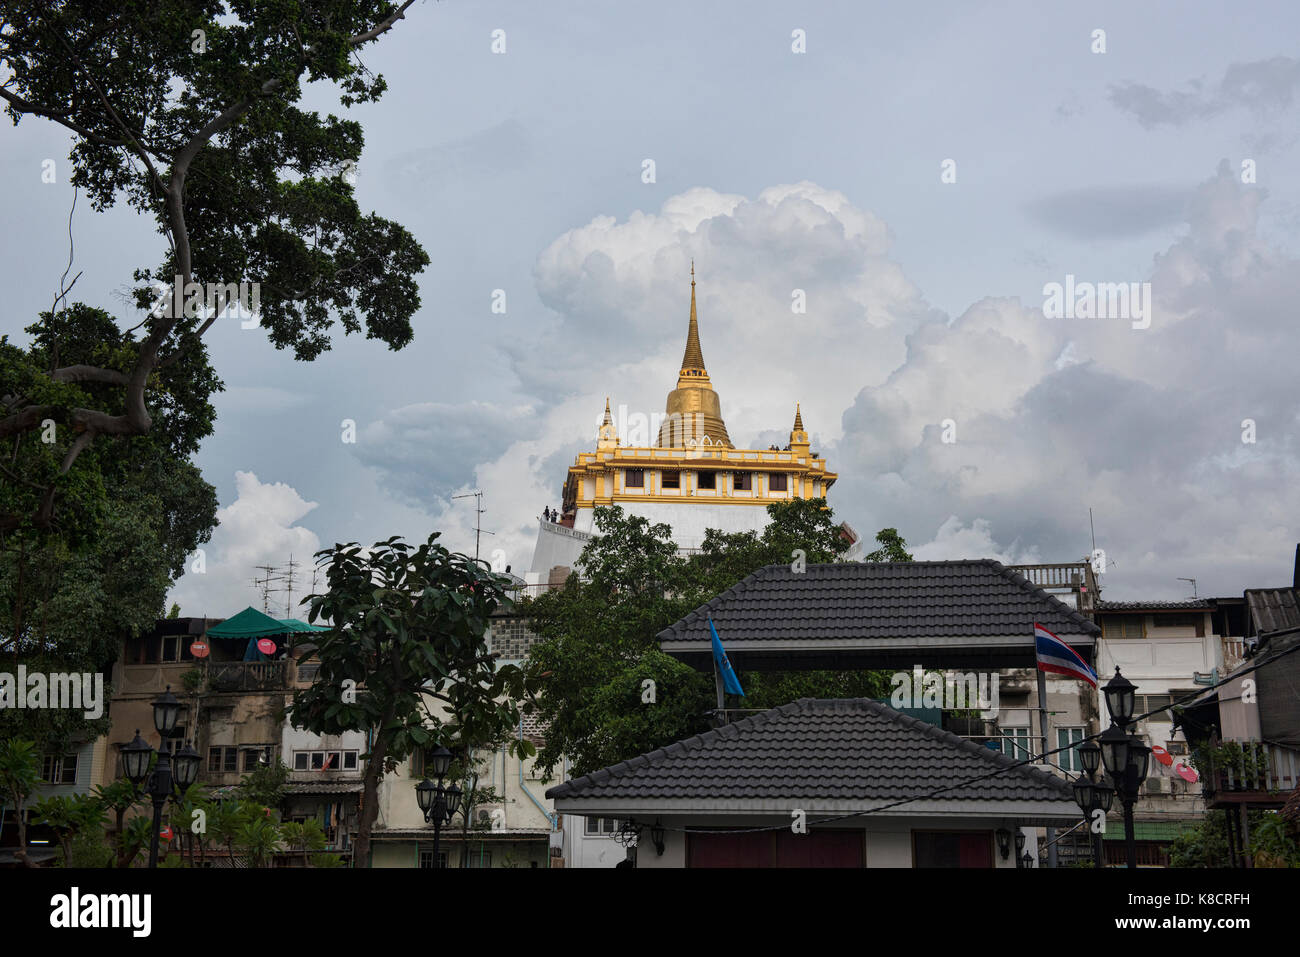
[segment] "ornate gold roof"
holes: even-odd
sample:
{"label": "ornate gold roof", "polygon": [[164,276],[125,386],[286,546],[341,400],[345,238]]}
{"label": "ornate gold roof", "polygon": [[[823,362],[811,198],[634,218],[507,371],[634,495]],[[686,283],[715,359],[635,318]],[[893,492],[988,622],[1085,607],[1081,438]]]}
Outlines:
{"label": "ornate gold roof", "polygon": [[667,397],[667,416],[660,428],[657,446],[665,448],[695,447],[699,446],[733,448],[721,415],[719,398],[712,388],[703,358],[699,338],[693,260],[691,274],[691,298],[687,341],[677,386]]}

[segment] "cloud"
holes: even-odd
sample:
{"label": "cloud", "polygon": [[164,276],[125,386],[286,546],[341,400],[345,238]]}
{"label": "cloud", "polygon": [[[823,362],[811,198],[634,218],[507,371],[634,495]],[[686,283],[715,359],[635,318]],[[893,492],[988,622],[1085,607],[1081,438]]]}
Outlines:
{"label": "cloud", "polygon": [[532,432],[536,425],[536,413],[529,405],[508,406],[475,401],[467,403],[419,403],[392,410],[381,419],[363,427],[352,450],[361,462],[382,472],[387,488],[406,502],[425,503],[473,481],[473,463],[491,460],[516,440]]}
{"label": "cloud", "polygon": [[1118,109],[1135,117],[1144,128],[1153,129],[1163,125],[1182,126],[1195,121],[1212,118],[1232,109],[1245,107],[1256,112],[1274,112],[1288,109],[1293,105],[1300,82],[1300,59],[1278,56],[1269,59],[1231,64],[1218,83],[1208,86],[1201,80],[1188,81],[1186,90],[1162,91],[1144,84],[1124,83],[1110,87],[1109,99]]}
{"label": "cloud", "polygon": [[[1297,539],[1300,492],[1289,477],[1300,472],[1300,416],[1295,408],[1291,350],[1282,348],[1300,287],[1300,267],[1257,236],[1260,192],[1241,186],[1226,164],[1195,190],[1186,209],[1187,234],[1154,259],[1148,273],[1156,309],[1150,330],[1135,330],[1122,320],[1046,320],[1040,310],[1006,300],[983,300],[949,323],[930,321],[908,338],[908,357],[885,383],[864,388],[844,415],[844,436],[835,449],[840,509],[846,498],[873,516],[862,528],[899,527],[921,557],[983,547],[990,555],[1033,553],[1048,561],[1077,561],[1089,551],[1088,507],[1096,515],[1097,541],[1110,557],[1106,586],[1111,597],[1166,597],[1179,591],[1177,576],[1198,577],[1203,591],[1233,593],[1268,567],[1285,566]],[[1268,438],[1243,446],[1243,419],[1267,422]],[[940,424],[945,417],[956,421],[956,442],[944,444]]]}
{"label": "cloud", "polygon": [[[217,512],[218,526],[203,554],[204,572],[195,571],[193,556],[185,574],[176,584],[168,601],[180,603],[182,616],[229,617],[249,605],[261,608],[260,594],[251,582],[259,575],[256,565],[284,565],[290,555],[301,564],[294,600],[308,593],[314,553],[321,548],[317,534],[296,523],[318,506],[315,502],[306,501],[293,487],[283,483],[262,483],[253,472],[235,472],[236,500]],[[272,611],[277,617],[283,613],[286,594],[272,595]]]}
{"label": "cloud", "polygon": [[1135,185],[1119,187],[1091,187],[1052,194],[1033,201],[1026,206],[1027,212],[1034,221],[1056,232],[1074,239],[1112,239],[1140,235],[1184,221],[1184,211],[1191,194],[1187,189]]}

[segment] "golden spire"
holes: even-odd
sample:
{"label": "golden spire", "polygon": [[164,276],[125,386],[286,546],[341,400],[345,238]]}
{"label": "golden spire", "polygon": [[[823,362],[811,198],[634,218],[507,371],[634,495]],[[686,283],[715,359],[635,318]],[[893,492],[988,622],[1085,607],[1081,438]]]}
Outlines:
{"label": "golden spire", "polygon": [[613,425],[610,407],[610,398],[607,396],[603,422],[602,425]]}
{"label": "golden spire", "polygon": [[794,431],[804,431],[799,404],[797,402],[796,411],[796,415],[793,427]]}
{"label": "golden spire", "polygon": [[681,366],[682,370],[697,370],[701,372],[706,372],[698,335],[698,324],[695,291],[694,264],[692,258],[691,267],[691,298],[687,344]]}

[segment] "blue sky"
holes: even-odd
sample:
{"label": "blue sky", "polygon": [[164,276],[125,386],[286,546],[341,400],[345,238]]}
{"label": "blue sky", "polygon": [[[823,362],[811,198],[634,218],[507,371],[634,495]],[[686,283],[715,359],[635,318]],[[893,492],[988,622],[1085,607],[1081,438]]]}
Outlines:
{"label": "blue sky", "polygon": [[[662,409],[685,338],[690,257],[696,258],[703,350],[734,441],[765,445],[786,435],[798,400],[815,444],[841,475],[830,503],[861,532],[896,525],[921,556],[1077,561],[1089,549],[1088,506],[1111,561],[1103,583],[1107,598],[1181,597],[1191,576],[1205,595],[1288,581],[1297,528],[1297,406],[1290,313],[1297,291],[1298,204],[1296,10],[1292,4],[978,4],[739,3],[631,5],[422,2],[362,57],[390,83],[382,101],[352,110],[367,132],[356,192],[361,205],[404,223],[430,252],[414,343],[400,353],[351,337],[314,363],[298,363],[237,322],[215,325],[208,344],[227,387],[199,463],[224,505],[204,575],[183,578],[174,595],[188,614],[229,614],[253,599],[252,566],[334,542],[443,531],[453,547],[473,549],[472,505],[449,496],[482,487],[491,542],[518,569],[529,565],[534,517],[559,500],[565,467],[590,442],[606,395],[634,412]],[[9,228],[1,239],[10,295],[1,330],[14,335],[48,304],[67,260],[67,139],[57,127],[30,120],[6,132],[0,166]],[[96,215],[82,197],[74,219],[79,297],[135,321],[120,297],[133,269],[159,259],[154,226],[123,209]],[[1151,282],[1156,316],[1146,331],[1119,320],[1046,320],[1042,287],[1070,274],[1085,282]],[[335,94],[314,88],[310,105],[339,111]],[[59,161],[58,183],[40,183],[41,159]],[[358,443],[339,441],[341,420],[357,421]],[[794,288],[807,292],[808,314],[790,313]],[[495,289],[507,292],[506,315],[489,311]],[[955,444],[938,439],[945,418],[957,422]],[[1257,421],[1256,443],[1241,442],[1243,419]],[[791,52],[793,30],[806,31],[806,54]],[[495,29],[505,30],[506,54],[490,52]],[[1241,183],[1242,161],[1255,161],[1255,183]],[[940,181],[944,160],[956,161],[956,182]],[[1105,30],[1106,53],[1091,52],[1095,29]],[[656,182],[642,182],[643,160],[655,161]]]}

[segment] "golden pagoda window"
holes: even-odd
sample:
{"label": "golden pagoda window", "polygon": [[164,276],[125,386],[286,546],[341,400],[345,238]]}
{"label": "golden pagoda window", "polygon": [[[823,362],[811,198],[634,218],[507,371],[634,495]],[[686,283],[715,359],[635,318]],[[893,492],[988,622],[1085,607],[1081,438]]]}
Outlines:
{"label": "golden pagoda window", "polygon": [[624,484],[626,488],[644,488],[644,469],[627,469],[625,472]]}
{"label": "golden pagoda window", "polygon": [[769,476],[769,491],[774,492],[785,492],[788,490],[787,481],[787,475],[783,473],[771,473]]}
{"label": "golden pagoda window", "polygon": [[669,489],[680,489],[680,476],[678,471],[666,470],[662,474],[662,488]]}
{"label": "golden pagoda window", "polygon": [[750,472],[738,471],[734,473],[734,490],[739,491],[748,491],[752,489],[752,476]]}
{"label": "golden pagoda window", "polygon": [[716,490],[716,473],[711,471],[701,471],[697,473],[698,477],[698,488],[702,490]]}

